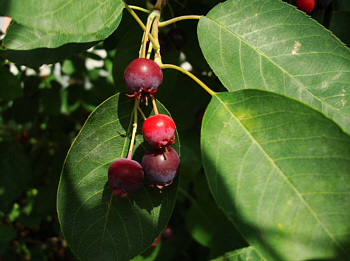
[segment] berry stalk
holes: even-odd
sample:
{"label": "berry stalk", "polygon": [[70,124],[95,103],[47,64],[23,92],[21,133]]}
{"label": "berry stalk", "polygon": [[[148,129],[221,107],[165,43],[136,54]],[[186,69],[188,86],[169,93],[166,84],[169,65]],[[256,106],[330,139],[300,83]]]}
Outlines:
{"label": "berry stalk", "polygon": [[198,20],[202,17],[199,15],[187,15],[183,16],[180,16],[172,19],[166,20],[168,21],[160,22],[158,25],[158,27],[164,27],[170,24],[175,23],[182,20],[190,20],[190,19],[194,20]]}
{"label": "berry stalk", "polygon": [[[141,53],[140,57],[145,58],[146,56],[146,48],[148,40],[150,37],[150,32],[152,24],[155,18],[160,15],[160,13],[155,11],[153,11],[148,17],[146,26],[146,30],[145,30],[141,46],[140,55]],[[154,39],[156,43],[158,41]],[[152,44],[153,46],[153,42],[151,42]]]}
{"label": "berry stalk", "polygon": [[[124,2],[125,6],[125,7],[128,11],[133,17],[143,30],[146,31],[146,27],[141,20],[137,15],[130,7],[130,6],[125,3]],[[160,47],[158,42],[157,44],[157,40],[156,42],[152,35],[150,35],[149,38],[153,45],[155,50],[159,49]]]}
{"label": "berry stalk", "polygon": [[215,95],[215,92],[213,91],[199,79],[191,73],[178,66],[170,64],[162,64],[160,65],[161,69],[168,69],[168,68],[177,70],[185,74],[191,78],[195,81],[206,91],[212,96]]}
{"label": "berry stalk", "polygon": [[154,110],[155,115],[158,115],[159,114],[158,110],[154,96],[151,96],[152,102],[152,103]]}
{"label": "berry stalk", "polygon": [[135,98],[135,103],[133,113],[134,111],[134,120],[132,134],[131,141],[127,157],[127,159],[131,160],[132,156],[133,148],[135,140],[136,133],[137,129],[137,113],[139,106],[140,101],[139,100]]}

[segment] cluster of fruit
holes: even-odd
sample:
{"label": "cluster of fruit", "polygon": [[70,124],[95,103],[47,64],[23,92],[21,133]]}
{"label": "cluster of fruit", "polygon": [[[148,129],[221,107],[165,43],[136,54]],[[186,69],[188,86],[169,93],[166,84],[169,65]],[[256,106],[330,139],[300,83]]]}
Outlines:
{"label": "cluster of fruit", "polygon": [[[144,155],[142,159],[142,165],[136,161],[131,159],[131,152],[128,157],[115,160],[110,166],[108,170],[108,177],[109,183],[113,190],[114,196],[119,194],[123,197],[139,188],[143,182],[144,176],[148,179],[150,186],[155,186],[161,189],[165,186],[170,185],[178,173],[180,162],[179,156],[175,150],[169,146],[175,143],[175,123],[168,115],[160,114],[155,109],[155,115],[150,117],[145,120],[142,126],[142,133],[144,138],[154,149],[148,150]],[[163,77],[162,71],[158,64],[151,59],[143,58],[138,58],[131,62],[125,71],[124,76],[124,83],[130,93],[129,97],[134,97],[138,100],[147,102],[148,98],[156,93],[160,84],[162,83]]]}
{"label": "cluster of fruit", "polygon": [[325,9],[331,2],[331,0],[296,0],[296,6],[298,9],[307,13],[311,13],[312,12],[314,8],[321,9]]}

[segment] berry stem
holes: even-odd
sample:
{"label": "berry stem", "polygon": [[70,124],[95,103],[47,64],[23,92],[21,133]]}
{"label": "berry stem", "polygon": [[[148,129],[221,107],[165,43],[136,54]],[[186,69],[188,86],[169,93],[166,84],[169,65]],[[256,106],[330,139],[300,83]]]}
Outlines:
{"label": "berry stem", "polygon": [[131,160],[132,156],[133,147],[134,145],[135,139],[137,128],[137,113],[139,106],[139,100],[135,98],[135,103],[133,113],[134,111],[134,120],[132,134],[131,141],[127,157],[127,159]]}
{"label": "berry stem", "polygon": [[142,53],[141,58],[145,58],[146,56],[146,50],[148,39],[149,34],[151,27],[152,22],[153,20],[151,16],[152,14],[149,16],[148,17],[146,27],[146,31],[144,33],[143,39],[142,41],[140,53]]}
{"label": "berry stem", "polygon": [[199,15],[184,15],[186,16],[182,16],[167,20],[168,21],[160,22],[158,25],[158,27],[164,27],[170,24],[183,20],[187,20],[191,19],[198,20],[202,17]]}
{"label": "berry stem", "polygon": [[[137,15],[130,7],[130,6],[125,3],[124,2],[125,6],[125,7],[128,11],[133,17],[143,30],[146,31],[146,27],[141,20]],[[160,48],[159,45],[160,44],[156,41],[155,40],[152,35],[149,35],[149,38],[153,45],[155,49],[156,50]]]}
{"label": "berry stem", "polygon": [[151,96],[152,100],[152,104],[154,109],[155,115],[158,115],[159,114],[155,99],[153,95]]}
{"label": "berry stem", "polygon": [[131,9],[141,11],[145,13],[151,13],[151,11],[143,8],[141,7],[130,5],[129,6]]}
{"label": "berry stem", "polygon": [[[160,11],[159,14],[154,20],[152,30],[152,36],[154,37],[155,41],[159,43],[158,33],[159,33],[158,27],[160,15]],[[158,65],[162,64],[161,56],[160,52],[160,48],[156,49],[154,47],[155,51],[154,60]]]}
{"label": "berry stem", "polygon": [[[141,46],[142,54],[142,56],[140,57],[145,58],[146,56],[146,50],[148,39],[150,39],[150,37],[153,37],[154,41],[157,42],[158,46],[159,46],[158,40],[152,35],[150,34],[152,23],[160,16],[160,12],[156,10],[155,9],[148,17],[146,27],[146,32],[145,30],[144,35]],[[151,42],[150,47],[151,48],[152,48],[153,42]]]}
{"label": "berry stem", "polygon": [[199,79],[191,73],[180,67],[175,65],[169,64],[162,64],[160,65],[161,69],[168,69],[168,68],[177,70],[185,74],[191,78],[195,81],[206,91],[212,96],[216,95],[215,94],[215,92],[213,91]]}
{"label": "berry stem", "polygon": [[160,10],[161,9],[162,1],[164,0],[157,0],[156,4],[154,5],[154,9],[156,9]]}
{"label": "berry stem", "polygon": [[138,109],[140,113],[144,120],[146,120],[147,119],[142,110],[139,106]]}

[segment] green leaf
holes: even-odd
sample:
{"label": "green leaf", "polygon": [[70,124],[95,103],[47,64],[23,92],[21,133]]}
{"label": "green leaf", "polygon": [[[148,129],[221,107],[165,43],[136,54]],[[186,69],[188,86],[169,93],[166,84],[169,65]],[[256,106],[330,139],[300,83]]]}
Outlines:
{"label": "green leaf", "polygon": [[57,62],[88,49],[98,43],[97,39],[89,41],[85,44],[83,39],[86,39],[81,35],[69,35],[61,33],[51,32],[32,28],[26,25],[22,25],[15,22],[12,22],[8,29],[4,38],[2,44],[6,49],[0,51],[1,56],[15,63],[16,63],[32,67],[38,67],[44,64],[49,64]]}
{"label": "green leaf", "polygon": [[250,245],[254,247],[259,254],[268,260],[292,260],[325,259],[349,260],[350,212],[350,139],[335,123],[322,114],[299,102],[273,93],[256,90],[244,90],[233,93],[222,93],[214,96],[205,113],[202,126],[201,146],[203,164],[210,189],[216,201]]}
{"label": "green leaf", "polygon": [[[58,191],[57,206],[61,228],[70,247],[79,258],[85,261],[90,260],[129,260],[148,248],[159,235],[167,224],[173,209],[177,193],[178,179],[170,186],[161,191],[157,188],[149,187],[146,178],[141,188],[124,198],[114,196],[108,182],[108,167],[115,159],[127,156],[132,131],[134,99],[129,98],[124,93],[113,96],[100,105],[89,117],[72,146],[67,156],[61,177]],[[141,128],[143,119],[139,117],[137,134],[134,149],[133,159],[140,162],[145,150],[151,147],[143,139]],[[151,106],[141,106],[146,116],[151,114]],[[158,102],[158,112],[168,114],[164,107]],[[179,142],[177,138],[174,149],[179,150]]]}
{"label": "green leaf", "polygon": [[199,42],[205,57],[214,72],[229,91],[252,88],[273,91],[297,99],[322,112],[332,119],[346,131],[350,133],[350,102],[349,98],[350,86],[350,51],[335,37],[318,23],[288,4],[274,0],[248,0],[244,1],[228,0],[212,9],[206,16],[201,18],[198,27]]}
{"label": "green leaf", "polygon": [[22,96],[23,92],[21,86],[20,80],[15,76],[6,68],[1,66],[0,69],[0,80],[1,78],[0,85],[0,100],[7,101],[15,99]]}
{"label": "green leaf", "polygon": [[220,257],[213,260],[214,261],[265,261],[267,260],[259,256],[253,247],[248,247],[246,248],[240,249],[235,251],[229,252]]}
{"label": "green leaf", "polygon": [[31,170],[30,163],[25,153],[21,147],[13,142],[2,141],[0,144],[0,200],[1,204],[0,211],[8,214],[13,206],[13,202],[26,188],[30,180],[31,174]]}
{"label": "green leaf", "polygon": [[20,0],[0,0],[0,6],[1,14],[12,18],[19,23],[36,29],[59,34],[68,35],[73,38],[79,34],[81,38],[78,42],[89,42],[102,40],[109,36],[117,27],[121,19],[124,3],[122,0],[106,0],[102,1],[88,0],[77,0],[71,1],[61,0],[57,0],[49,2],[42,0],[28,1],[24,2]]}
{"label": "green leaf", "polygon": [[186,225],[187,229],[195,240],[203,246],[210,247],[212,242],[213,235],[217,226],[219,221],[225,216],[213,200],[199,200],[197,201],[193,199],[191,207],[188,210],[186,214]]}
{"label": "green leaf", "polygon": [[248,246],[248,245],[231,222],[227,218],[223,218],[218,224],[213,235],[212,241],[210,249],[210,255],[211,259],[213,259],[223,255],[228,252]]}
{"label": "green leaf", "polygon": [[17,230],[11,226],[7,225],[0,225],[0,255],[4,255],[3,254],[6,250],[10,244],[10,243],[17,235]]}

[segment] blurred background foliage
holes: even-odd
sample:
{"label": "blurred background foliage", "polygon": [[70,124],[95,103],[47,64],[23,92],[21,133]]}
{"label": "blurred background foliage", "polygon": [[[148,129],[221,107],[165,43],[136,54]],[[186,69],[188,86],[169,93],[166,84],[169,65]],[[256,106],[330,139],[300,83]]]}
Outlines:
{"label": "blurred background foliage", "polygon": [[[94,108],[106,99],[116,93],[125,91],[122,81],[124,69],[138,54],[142,31],[130,15],[124,11],[122,22],[116,31],[103,41],[98,43],[92,48],[55,64],[34,68],[20,66],[0,57],[0,205],[0,260],[8,261],[17,260],[75,260],[61,233],[56,212],[56,194],[62,166],[70,146],[75,137]],[[181,175],[178,199],[170,222],[158,241],[134,260],[209,260],[214,259],[233,249],[248,246],[212,199],[202,168],[199,145],[200,122],[210,97],[190,79],[176,71],[165,70],[163,83],[156,97],[167,107],[175,121],[181,138]],[[163,62],[181,65],[190,70],[214,90],[219,91],[223,89],[217,77],[212,73],[201,52],[197,38],[195,21],[184,21],[159,30]],[[350,44],[350,3],[345,0],[336,0],[324,8],[315,8],[310,16],[337,35],[349,48]],[[174,0],[163,10],[163,20],[176,16],[190,14],[206,14],[219,0]],[[175,27],[184,35],[183,44],[179,46],[171,32]],[[127,3],[147,7],[146,2],[134,0]],[[139,13],[140,17],[145,20],[146,14]],[[294,6],[295,1],[285,1]]]}

